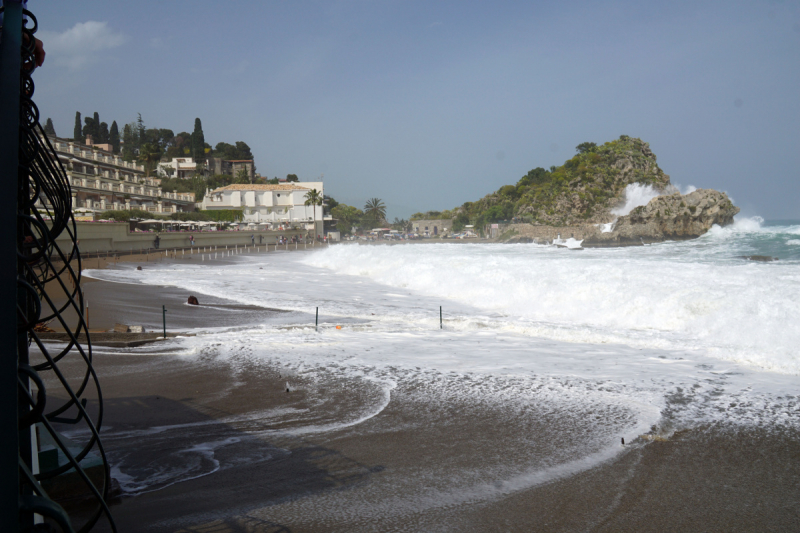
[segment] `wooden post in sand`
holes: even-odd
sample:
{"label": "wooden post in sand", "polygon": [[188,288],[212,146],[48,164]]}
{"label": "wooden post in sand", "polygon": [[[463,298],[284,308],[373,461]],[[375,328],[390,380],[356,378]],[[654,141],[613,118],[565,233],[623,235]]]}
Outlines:
{"label": "wooden post in sand", "polygon": [[167,310],[166,311],[165,305],[162,305],[162,309],[163,329],[163,338],[166,339],[166,320],[165,318]]}

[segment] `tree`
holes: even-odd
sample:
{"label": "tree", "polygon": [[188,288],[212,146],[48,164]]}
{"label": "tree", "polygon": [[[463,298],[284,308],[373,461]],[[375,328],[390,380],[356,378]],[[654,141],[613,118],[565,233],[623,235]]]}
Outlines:
{"label": "tree", "polygon": [[593,152],[596,148],[597,147],[596,143],[590,142],[585,142],[580,144],[576,147],[576,151],[581,154],[589,152]]}
{"label": "tree", "polygon": [[137,113],[137,119],[134,131],[135,132],[136,150],[140,149],[142,144],[146,142],[145,140],[146,132],[146,127],[144,123],[142,118],[141,113]]}
{"label": "tree", "polygon": [[156,164],[160,159],[162,155],[161,147],[153,143],[145,143],[140,148],[139,155],[139,159],[144,162],[145,167],[146,177],[149,177]]}
{"label": "tree", "polygon": [[49,135],[56,136],[56,133],[54,129],[53,123],[51,118],[47,118],[46,123],[44,129],[45,133]]}
{"label": "tree", "polygon": [[196,163],[205,158],[205,143],[201,120],[197,117],[195,120],[194,130],[192,134],[192,153]]}
{"label": "tree", "polygon": [[323,198],[319,191],[315,189],[311,189],[306,193],[305,197],[306,199],[305,204],[306,206],[311,205],[313,206],[313,218],[316,223],[316,205],[322,205]]}
{"label": "tree", "polygon": [[81,117],[81,112],[76,112],[75,122],[73,136],[73,141],[79,143],[83,143],[84,139],[82,134]]}
{"label": "tree", "polygon": [[235,145],[236,149],[237,155],[236,159],[249,160],[253,160],[254,158],[250,148],[245,142],[240,141],[236,141]]}
{"label": "tree", "polygon": [[110,133],[108,128],[108,124],[105,122],[101,122],[99,129],[98,142],[102,144],[109,144]]}
{"label": "tree", "polygon": [[400,231],[409,231],[410,225],[409,221],[395,217],[394,221],[391,224],[392,229]]}
{"label": "tree", "polygon": [[82,131],[82,135],[84,139],[88,140],[88,137],[91,136],[93,140],[93,142],[97,143],[97,137],[95,136],[94,119],[91,117],[84,117],[84,125]]}
{"label": "tree", "polygon": [[331,196],[325,195],[323,199],[323,214],[330,214],[332,210],[340,204]]}
{"label": "tree", "polygon": [[93,115],[93,119],[92,123],[93,129],[92,133],[96,143],[100,142],[101,135],[100,128],[100,122],[99,113],[95,111]]}
{"label": "tree", "polygon": [[339,231],[343,233],[352,233],[355,227],[359,225],[364,215],[364,214],[360,209],[344,204],[339,204],[331,209],[331,216],[337,221],[336,226]]}
{"label": "tree", "polygon": [[119,154],[120,150],[120,139],[118,127],[116,121],[113,121],[110,130],[108,143],[112,145],[112,152],[115,154]]}
{"label": "tree", "polygon": [[246,168],[242,168],[237,171],[234,183],[241,184],[245,184],[250,183],[250,175]]}
{"label": "tree", "polygon": [[124,145],[122,148],[122,154],[123,160],[130,162],[134,160],[136,152],[135,151],[136,147],[134,130],[132,124],[126,124],[123,129],[123,141]]}
{"label": "tree", "polygon": [[253,160],[254,158],[250,148],[245,142],[238,141],[233,145],[224,142],[220,142],[213,148],[214,156],[226,160]]}
{"label": "tree", "polygon": [[386,208],[381,199],[377,198],[371,198],[366,203],[364,209],[365,217],[369,219],[373,224],[377,224],[385,220],[386,212]]}
{"label": "tree", "polygon": [[295,174],[287,174],[286,181],[289,182],[298,182],[299,180],[298,176]]}
{"label": "tree", "polygon": [[453,232],[459,232],[463,230],[465,226],[469,224],[469,216],[465,211],[461,211],[453,220]]}

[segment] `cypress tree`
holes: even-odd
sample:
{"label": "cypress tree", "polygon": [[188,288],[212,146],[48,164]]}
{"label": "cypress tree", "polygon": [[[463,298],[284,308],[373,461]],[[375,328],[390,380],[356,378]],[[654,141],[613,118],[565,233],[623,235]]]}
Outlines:
{"label": "cypress tree", "polygon": [[128,161],[133,161],[135,152],[134,151],[134,137],[133,130],[130,124],[125,124],[123,131],[123,139],[124,145],[122,149],[122,154],[123,160]]}
{"label": "cypress tree", "polygon": [[192,134],[192,149],[194,160],[198,163],[204,159],[205,155],[205,142],[200,118],[196,118],[195,121],[194,130]]}
{"label": "cypress tree", "polygon": [[102,143],[101,125],[99,117],[99,113],[95,111],[93,115],[93,129],[92,133],[96,143]]}
{"label": "cypress tree", "polygon": [[82,134],[82,129],[81,114],[80,112],[76,112],[75,122],[73,136],[73,142],[83,143],[84,140]]}
{"label": "cypress tree", "polygon": [[112,150],[114,154],[119,154],[120,150],[120,139],[118,127],[116,121],[113,121],[110,130],[108,143],[112,145]]}
{"label": "cypress tree", "polygon": [[44,129],[45,133],[52,136],[56,136],[56,132],[55,132],[53,123],[51,118],[47,118],[47,120]]}
{"label": "cypress tree", "polygon": [[137,150],[141,148],[141,145],[146,142],[146,128],[140,113],[139,112],[136,124],[135,141],[135,147]]}

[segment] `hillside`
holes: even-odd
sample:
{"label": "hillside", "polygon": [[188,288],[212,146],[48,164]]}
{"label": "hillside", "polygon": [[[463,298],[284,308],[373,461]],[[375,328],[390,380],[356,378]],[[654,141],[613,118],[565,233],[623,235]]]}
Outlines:
{"label": "hillside", "polygon": [[667,190],[670,186],[669,176],[658,167],[655,156],[645,141],[623,135],[619,139],[597,146],[592,143],[584,143],[577,147],[578,153],[559,167],[553,167],[549,170],[536,168],[520,179],[516,185],[508,185],[476,202],[468,203],[452,211],[456,218],[457,226],[473,222],[478,228],[488,223],[515,218],[537,225],[568,226],[591,223],[608,223],[616,218],[609,211],[625,201],[625,187],[632,183],[650,185],[659,190]]}

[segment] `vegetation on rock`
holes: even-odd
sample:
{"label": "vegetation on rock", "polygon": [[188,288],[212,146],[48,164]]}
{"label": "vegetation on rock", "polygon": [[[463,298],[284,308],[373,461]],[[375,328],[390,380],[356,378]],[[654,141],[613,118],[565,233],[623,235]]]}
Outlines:
{"label": "vegetation on rock", "polygon": [[[459,208],[440,214],[443,219],[447,212],[454,218],[454,231],[470,222],[480,229],[484,224],[515,219],[536,224],[562,226],[590,223],[606,223],[614,219],[609,211],[624,201],[624,191],[626,186],[632,183],[651,185],[658,189],[665,189],[670,185],[669,177],[658,167],[655,156],[650,149],[648,144],[640,139],[623,135],[618,139],[599,146],[591,142],[582,143],[576,148],[577,154],[559,167],[552,167],[548,170],[540,167],[530,171],[514,185],[507,185],[475,202],[468,202]],[[423,218],[423,214],[417,213],[413,217]]]}

